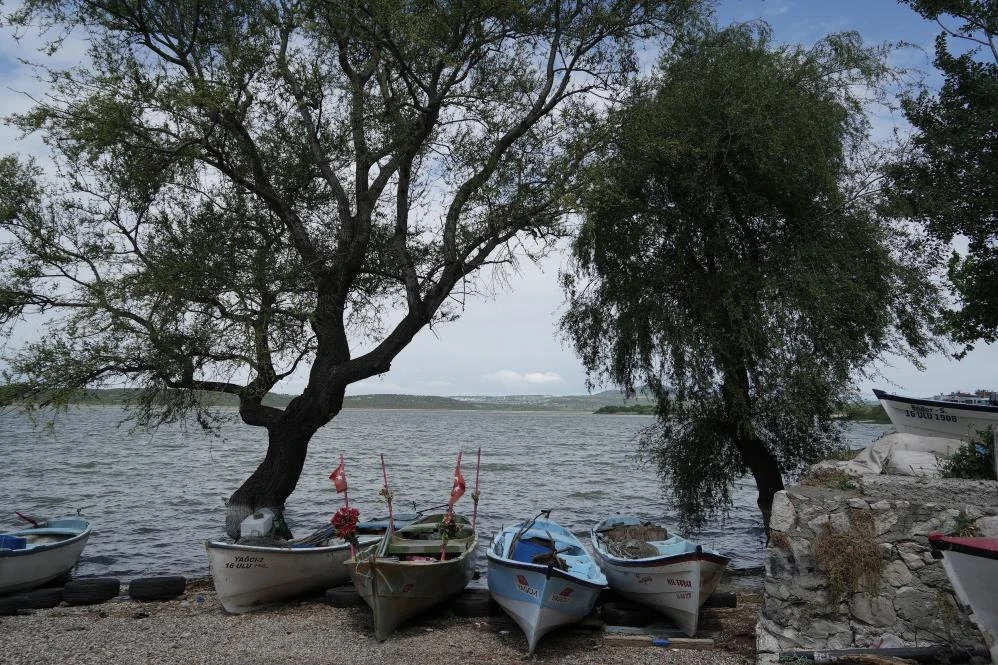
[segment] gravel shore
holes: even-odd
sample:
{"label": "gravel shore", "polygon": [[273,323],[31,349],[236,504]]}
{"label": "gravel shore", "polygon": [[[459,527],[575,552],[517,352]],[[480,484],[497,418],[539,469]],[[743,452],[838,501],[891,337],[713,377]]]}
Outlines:
{"label": "gravel shore", "polygon": [[158,664],[321,664],[325,665],[460,664],[562,663],[639,665],[647,663],[683,665],[747,665],[754,662],[754,623],[759,604],[754,594],[739,594],[738,608],[707,610],[707,617],[718,636],[714,650],[700,650],[608,645],[601,630],[566,627],[544,637],[532,659],[526,655],[526,641],[517,627],[505,617],[461,619],[446,609],[402,626],[391,638],[380,644],[374,639],[370,612],[360,608],[333,608],[319,599],[291,602],[279,607],[239,616],[224,613],[208,582],[193,582],[182,597],[171,601],[139,602],[125,596],[94,606],[64,606],[0,618],[0,662],[10,665],[129,663]]}

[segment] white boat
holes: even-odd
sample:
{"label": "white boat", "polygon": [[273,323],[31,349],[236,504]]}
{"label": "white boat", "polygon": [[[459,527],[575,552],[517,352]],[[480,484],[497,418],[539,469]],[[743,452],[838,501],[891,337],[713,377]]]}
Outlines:
{"label": "white boat", "polygon": [[971,618],[980,629],[990,651],[992,662],[998,665],[998,538],[944,536],[940,534],[933,534],[928,537],[934,551],[941,554],[944,567],[958,599],[964,605],[972,610]]}
{"label": "white boat", "polygon": [[[224,609],[229,613],[240,614],[267,607],[303,595],[320,592],[349,581],[349,574],[343,564],[351,555],[349,543],[334,536],[332,527],[327,527],[302,540],[259,544],[247,539],[234,543],[211,541],[205,542],[209,563],[209,569],[218,598]],[[387,519],[359,523],[359,548],[381,541],[381,535],[387,526]],[[400,519],[413,519],[417,515],[407,515]]]}
{"label": "white boat", "polygon": [[527,639],[528,653],[532,654],[541,637],[558,627],[581,620],[591,612],[607,580],[576,537],[554,521],[538,518],[506,527],[495,535],[487,552],[488,566],[487,578],[490,594],[523,631]]}
{"label": "white boat", "polygon": [[442,526],[446,513],[427,515],[404,527],[385,536],[381,541],[346,561],[346,567],[359,594],[373,611],[376,640],[383,641],[404,621],[461,593],[474,576],[475,552],[478,538],[466,517],[453,514],[456,529],[444,540]]}
{"label": "white boat", "polygon": [[708,550],[676,534],[670,536],[664,528],[632,517],[614,516],[601,521],[590,533],[595,560],[606,575],[610,588],[622,596],[652,608],[671,619],[690,638],[696,633],[700,608],[716,588],[730,559],[715,551]]}
{"label": "white boat", "polygon": [[941,437],[968,440],[980,440],[979,432],[998,426],[998,406],[978,404],[966,404],[953,401],[904,397],[874,389],[874,393],[898,431],[927,436]]}
{"label": "white boat", "polygon": [[32,527],[0,534],[0,595],[35,588],[69,573],[78,561],[91,533],[91,527],[88,521],[79,517],[68,517],[38,523]]}

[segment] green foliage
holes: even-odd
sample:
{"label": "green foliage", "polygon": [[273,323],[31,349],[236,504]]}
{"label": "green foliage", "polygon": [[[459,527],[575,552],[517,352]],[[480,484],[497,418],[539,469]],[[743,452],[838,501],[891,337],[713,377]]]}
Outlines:
{"label": "green foliage", "polygon": [[832,35],[811,48],[772,45],[766,30],[741,25],[676,47],[662,59],[659,77],[638,89],[620,115],[614,151],[590,170],[591,185],[584,198],[585,219],[574,245],[575,270],[563,279],[571,304],[561,326],[580,354],[591,379],[606,379],[629,388],[647,383],[659,395],[659,423],[642,438],[643,454],[656,466],[687,527],[695,527],[728,505],[733,481],[748,470],[757,478],[762,508],[782,486],[781,472],[796,472],[836,448],[842,424],[835,417],[851,399],[851,377],[882,352],[899,352],[913,359],[934,346],[928,331],[936,301],[929,256],[909,250],[903,228],[877,216],[860,157],[869,156],[868,127],[856,89],[873,89],[892,73],[885,66],[886,51],[864,48],[855,34]]}
{"label": "green foliage", "polygon": [[595,411],[596,414],[621,414],[644,415],[655,415],[657,412],[657,406],[652,404],[641,404],[635,405],[616,406],[612,405],[604,406]]}
{"label": "green foliage", "polygon": [[855,478],[841,470],[832,468],[811,469],[803,475],[800,482],[804,485],[834,489],[846,491],[856,489]]}
{"label": "green foliage", "polygon": [[995,453],[994,430],[980,432],[981,441],[965,442],[949,459],[942,462],[940,468],[943,477],[973,479],[995,479]]}
{"label": "green foliage", "polygon": [[978,3],[961,0],[902,0],[923,16],[937,21],[946,29],[936,40],[935,63],[944,79],[937,96],[926,90],[903,101],[904,113],[916,130],[910,146],[889,172],[893,179],[894,203],[904,213],[922,222],[934,237],[947,243],[961,235],[969,244],[964,254],[954,252],[949,263],[949,277],[959,308],[947,314],[946,324],[956,340],[964,344],[964,354],[979,340],[992,342],[998,339],[998,197],[998,118],[998,29],[993,2]]}
{"label": "green foliage", "polygon": [[12,157],[0,157],[0,335],[40,312],[53,322],[43,337],[11,353],[12,378],[29,385],[38,403],[65,404],[78,388],[127,383],[144,387],[136,406],[148,423],[202,413],[204,391],[234,394],[251,424],[273,426],[283,415],[259,402],[277,382],[296,371],[310,375],[309,394],[290,421],[316,428],[338,412],[346,385],[383,373],[421,328],[458,317],[464,300],[450,298],[453,288],[472,293],[489,290],[490,279],[475,276],[541,256],[566,232],[563,221],[579,184],[577,166],[601,148],[604,98],[618,98],[636,71],[635,43],[651,36],[675,33],[687,19],[696,19],[697,0],[546,2],[497,1],[444,3],[358,2],[147,3],[32,0],[5,16],[7,26],[59,36],[69,29],[83,31],[90,46],[86,67],[42,73],[52,87],[31,110],[10,120],[25,132],[38,132],[53,149],[62,178],[48,182],[35,166]]}
{"label": "green foliage", "polygon": [[979,530],[975,524],[975,520],[969,517],[965,512],[961,511],[956,518],[953,528],[946,535],[960,537],[975,537],[979,535]]}
{"label": "green foliage", "polygon": [[848,420],[881,423],[891,423],[890,419],[880,402],[873,404],[857,403],[848,405],[842,410]]}

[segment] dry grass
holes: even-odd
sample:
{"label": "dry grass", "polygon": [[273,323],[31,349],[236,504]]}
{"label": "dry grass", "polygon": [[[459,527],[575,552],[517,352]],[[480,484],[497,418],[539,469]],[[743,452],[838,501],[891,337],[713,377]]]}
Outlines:
{"label": "dry grass", "polygon": [[854,510],[848,512],[850,524],[848,529],[841,531],[836,529],[829,523],[823,525],[821,532],[813,544],[814,555],[819,569],[826,574],[832,599],[837,599],[847,592],[856,592],[862,589],[874,591],[879,584],[884,564],[878,544],[873,516],[869,511]]}

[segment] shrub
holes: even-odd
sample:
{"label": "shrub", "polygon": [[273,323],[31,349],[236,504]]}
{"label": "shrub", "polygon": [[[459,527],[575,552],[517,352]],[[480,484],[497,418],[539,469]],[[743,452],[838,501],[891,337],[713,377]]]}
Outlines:
{"label": "shrub", "polygon": [[993,430],[981,431],[981,442],[966,442],[948,459],[939,466],[943,477],[952,478],[977,479],[995,479],[995,457],[994,434]]}

